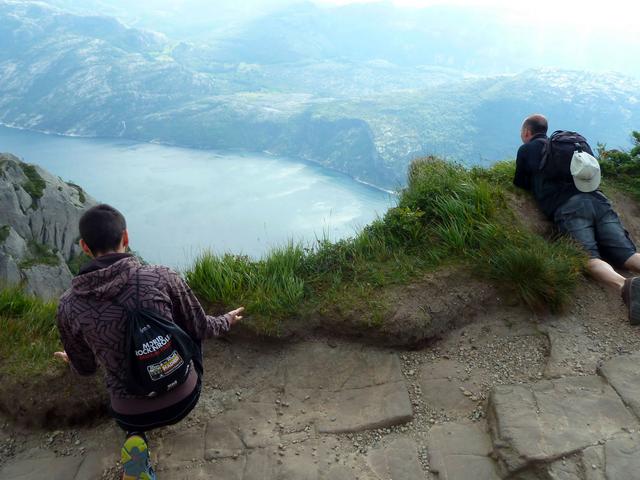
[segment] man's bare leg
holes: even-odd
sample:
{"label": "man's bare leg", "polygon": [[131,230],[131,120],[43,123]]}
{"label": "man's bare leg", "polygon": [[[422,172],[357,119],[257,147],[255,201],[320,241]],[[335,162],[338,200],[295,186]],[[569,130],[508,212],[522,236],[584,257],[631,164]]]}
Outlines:
{"label": "man's bare leg", "polygon": [[640,273],[640,255],[639,253],[635,253],[625,262],[624,267],[627,270]]}
{"label": "man's bare leg", "polygon": [[[588,263],[587,269],[590,275],[595,279],[606,286],[619,292],[621,291],[625,281],[625,277],[617,273],[611,265],[600,259],[590,259]],[[636,261],[638,262],[638,271],[640,271],[640,254],[633,255],[639,257]],[[629,258],[628,262],[632,260]]]}

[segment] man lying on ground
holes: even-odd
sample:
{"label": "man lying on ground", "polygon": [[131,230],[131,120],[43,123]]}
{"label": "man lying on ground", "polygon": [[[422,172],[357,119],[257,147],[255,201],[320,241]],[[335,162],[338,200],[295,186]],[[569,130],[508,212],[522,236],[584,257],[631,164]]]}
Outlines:
{"label": "man lying on ground", "polygon": [[79,375],[95,374],[98,364],[103,368],[110,397],[112,415],[117,423],[127,434],[121,453],[124,480],[152,480],[156,478],[149,461],[149,454],[145,432],[160,427],[177,423],[190,413],[197,403],[201,392],[202,372],[200,341],[229,331],[230,327],[241,319],[242,307],[218,317],[208,316],[188,286],[178,274],[163,266],[142,265],[134,256],[126,252],[129,242],[125,219],[119,211],[108,205],[98,205],[88,210],[80,220],[81,247],[92,259],[73,280],[72,286],[60,299],[57,322],[64,350],[54,355],[68,362]]}
{"label": "man lying on ground", "polygon": [[636,253],[636,248],[605,195],[598,189],[601,177],[598,162],[592,157],[593,153],[587,143],[580,143],[581,147],[588,155],[568,155],[566,167],[553,164],[555,155],[549,153],[550,140],[547,136],[548,122],[544,116],[536,114],[525,119],[521,128],[522,145],[517,152],[516,169],[513,184],[532,193],[541,210],[555,225],[559,232],[567,234],[577,241],[589,254],[588,271],[591,276],[603,284],[621,293],[629,312],[629,319],[632,324],[640,324],[640,277],[624,279],[613,267],[640,273],[640,254]]}

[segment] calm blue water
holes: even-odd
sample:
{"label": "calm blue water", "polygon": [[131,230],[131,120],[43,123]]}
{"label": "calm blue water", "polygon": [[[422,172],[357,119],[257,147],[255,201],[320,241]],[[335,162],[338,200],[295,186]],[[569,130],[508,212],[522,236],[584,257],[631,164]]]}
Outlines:
{"label": "calm blue water", "polygon": [[37,164],[66,180],[79,184],[98,201],[111,204],[123,212],[127,219],[132,247],[150,262],[167,264],[175,268],[185,267],[203,248],[218,252],[235,252],[258,257],[274,246],[282,245],[289,240],[308,242],[324,236],[334,239],[350,236],[394,204],[394,197],[359,183],[347,177],[316,166],[275,157],[250,154],[206,151],[116,140],[86,139],[52,136],[0,127],[0,151],[13,153],[27,162]]}

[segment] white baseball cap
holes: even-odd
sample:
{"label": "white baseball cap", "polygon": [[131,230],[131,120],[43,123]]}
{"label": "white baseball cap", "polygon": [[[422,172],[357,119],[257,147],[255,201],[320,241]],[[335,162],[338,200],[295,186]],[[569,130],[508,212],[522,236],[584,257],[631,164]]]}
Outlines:
{"label": "white baseball cap", "polygon": [[600,166],[596,158],[586,152],[579,152],[575,151],[571,159],[570,169],[576,188],[582,192],[591,192],[597,189],[601,180],[601,175]]}

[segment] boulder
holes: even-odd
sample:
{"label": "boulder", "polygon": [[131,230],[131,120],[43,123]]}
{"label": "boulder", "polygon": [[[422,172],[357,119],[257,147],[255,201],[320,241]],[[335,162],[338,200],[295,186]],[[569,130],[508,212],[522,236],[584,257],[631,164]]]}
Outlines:
{"label": "boulder", "polygon": [[492,390],[489,401],[489,425],[493,439],[494,451],[499,460],[503,476],[513,475],[551,465],[556,461],[609,439],[615,435],[638,427],[638,421],[627,409],[612,387],[603,378],[596,376],[572,377],[540,382],[532,386],[516,385],[499,386]]}
{"label": "boulder", "polygon": [[23,269],[22,273],[26,281],[26,292],[46,300],[56,300],[70,285],[73,277],[66,264],[61,263],[57,266],[43,265],[35,265],[31,267]]}

